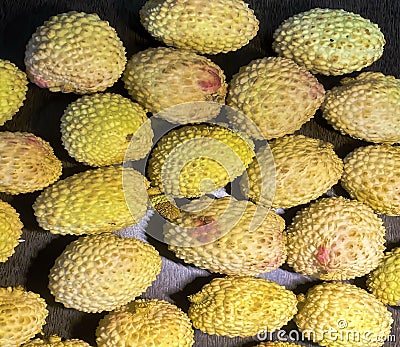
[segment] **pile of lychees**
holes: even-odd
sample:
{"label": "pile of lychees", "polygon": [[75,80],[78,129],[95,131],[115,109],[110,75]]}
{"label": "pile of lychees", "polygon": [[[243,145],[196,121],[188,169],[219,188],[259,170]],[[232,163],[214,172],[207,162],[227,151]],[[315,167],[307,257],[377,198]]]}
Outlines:
{"label": "pile of lychees", "polygon": [[[25,73],[10,61],[0,60],[0,122],[3,126],[25,103],[28,81],[54,92],[75,93],[81,96],[67,106],[60,119],[60,138],[70,157],[92,168],[62,179],[62,164],[48,142],[30,132],[0,131],[0,192],[13,195],[41,191],[32,207],[40,228],[55,234],[81,236],[66,247],[49,272],[49,288],[56,301],[71,309],[92,313],[106,312],[96,329],[97,346],[162,346],[189,347],[195,344],[194,328],[210,335],[252,337],[264,329],[279,330],[293,319],[301,333],[323,347],[379,347],[390,333],[393,319],[386,305],[400,305],[400,248],[385,252],[385,228],[379,214],[400,216],[400,133],[400,80],[379,72],[360,72],[356,77],[343,77],[340,84],[326,91],[315,75],[343,75],[365,69],[382,56],[386,39],[377,25],[357,14],[340,9],[315,8],[286,19],[273,33],[273,48],[278,56],[257,59],[242,67],[228,83],[223,70],[207,56],[239,50],[257,35],[259,22],[254,11],[243,0],[148,0],[139,12],[143,28],[165,45],[139,51],[127,60],[124,45],[114,28],[94,14],[73,11],[53,16],[34,32],[25,49]],[[188,312],[165,300],[139,298],[152,284],[162,270],[162,258],[155,246],[139,238],[120,237],[116,232],[147,220],[153,212],[164,218],[163,237],[177,257],[199,268],[221,274],[191,296]],[[0,287],[0,346],[89,346],[86,342],[75,339],[65,341],[57,335],[39,336],[48,314],[46,301],[37,294],[20,287]],[[340,159],[331,143],[296,133],[319,110],[331,126],[342,134],[370,142]],[[12,256],[22,234],[23,225],[16,210],[8,203],[0,201],[0,262]],[[285,263],[298,273],[324,281],[299,296],[282,286],[257,275],[280,268]],[[121,77],[131,99],[106,91]],[[289,226],[277,212],[302,205]],[[324,195],[339,182],[351,197]],[[343,281],[366,276],[368,291]],[[334,338],[325,331],[340,329],[347,340]],[[165,133],[157,139],[155,124],[167,124]],[[142,173],[131,165],[143,159],[148,163]],[[299,346],[282,342],[267,342],[258,346]],[[362,339],[348,339],[346,332],[359,332]],[[233,181],[239,185],[239,194],[233,194]],[[217,197],[214,192],[225,188],[224,197]]]}

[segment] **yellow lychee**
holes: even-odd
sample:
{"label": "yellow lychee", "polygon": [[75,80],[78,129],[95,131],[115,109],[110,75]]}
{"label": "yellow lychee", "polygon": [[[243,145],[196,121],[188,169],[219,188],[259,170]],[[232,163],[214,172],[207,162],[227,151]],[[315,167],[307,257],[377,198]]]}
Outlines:
{"label": "yellow lychee", "polygon": [[20,237],[22,233],[22,229],[23,225],[16,210],[9,204],[3,201],[0,201],[0,262],[5,262],[10,256],[14,254],[14,248],[18,245]]}
{"label": "yellow lychee", "polygon": [[[267,57],[251,61],[248,65],[241,67],[238,73],[234,75],[229,84],[229,89],[227,99],[227,105],[242,112],[244,114],[234,114],[229,118],[230,122],[239,129],[246,128],[246,132],[257,139],[271,139],[280,137],[287,134],[292,134],[313,117],[324,100],[325,92],[324,88],[312,74],[304,68],[299,66],[292,60],[280,57]],[[252,121],[250,123],[246,116]]]}
{"label": "yellow lychee", "polygon": [[37,338],[26,343],[21,346],[22,347],[90,347],[90,345],[84,341],[77,339],[68,339],[64,340],[60,337],[56,335],[52,335],[47,338]]}
{"label": "yellow lychee", "polygon": [[[266,147],[261,147],[247,170],[247,177],[243,176],[241,183],[242,190],[254,202],[278,208],[288,208],[307,203],[317,198],[330,189],[334,184],[338,183],[343,171],[343,162],[335,152],[332,144],[322,140],[310,138],[302,135],[290,135],[270,141]],[[270,171],[274,168],[275,172]]]}
{"label": "yellow lychee", "polygon": [[130,346],[163,347],[191,347],[194,343],[194,333],[191,322],[186,314],[176,306],[166,301],[157,299],[137,299],[124,306],[109,313],[100,321],[96,331],[96,341],[98,347],[114,347],[126,345],[128,340]]}
{"label": "yellow lychee", "polygon": [[103,166],[122,163],[123,161],[138,160],[146,156],[152,147],[153,131],[143,108],[128,99],[113,93],[99,94],[84,96],[68,105],[61,119],[61,139],[69,154],[77,160],[88,165],[97,166]]}
{"label": "yellow lychee", "polygon": [[369,145],[371,146],[359,147],[347,155],[344,160],[344,171],[341,180],[341,185],[349,192],[350,196],[368,205],[378,213],[394,216],[400,215],[400,147],[396,146],[382,145]]}
{"label": "yellow lychee", "polygon": [[12,194],[28,193],[34,191],[41,190],[55,182],[60,176],[62,172],[62,162],[56,157],[50,144],[34,134],[25,132],[11,132],[5,131],[0,133],[0,192]]}
{"label": "yellow lychee", "polygon": [[365,275],[377,267],[384,255],[385,243],[385,229],[382,219],[378,217],[370,207],[355,200],[349,200],[342,197],[331,197],[321,199],[304,208],[298,212],[286,230],[287,248],[288,255],[287,262],[296,272],[326,280],[346,280]]}
{"label": "yellow lychee", "polygon": [[312,287],[305,295],[301,293],[298,297],[299,301],[299,310],[294,319],[300,331],[306,337],[322,346],[331,347],[378,347],[383,346],[385,339],[389,336],[393,320],[392,315],[384,305],[383,303],[363,289],[347,283],[339,282],[327,282]]}
{"label": "yellow lychee", "polygon": [[359,15],[342,9],[318,8],[313,9],[297,14],[283,21],[273,34],[273,48],[279,55],[293,60],[312,72],[327,75],[341,75],[359,70],[370,65],[382,56],[385,43],[385,38],[378,25]]}
{"label": "yellow lychee", "polygon": [[400,117],[399,113],[400,105],[400,80],[392,76],[385,75],[379,72],[363,72],[354,78],[346,77],[341,80],[341,85],[334,87],[327,92],[326,98],[321,108],[323,116],[334,128],[344,134],[350,135],[355,138],[362,139],[370,142],[392,144],[400,142]]}
{"label": "yellow lychee", "polygon": [[141,22],[145,28],[152,36],[168,45],[196,51],[202,54],[211,54],[224,53],[237,50],[248,43],[258,33],[259,23],[253,10],[249,8],[248,4],[241,0],[215,0],[211,2],[204,0],[148,0],[140,11]]}
{"label": "yellow lychee", "polygon": [[14,64],[7,60],[0,59],[0,78],[1,82],[0,87],[0,125],[3,125],[6,121],[11,119],[17,112],[23,104],[26,97],[27,87],[28,82],[26,74],[22,71]]}
{"label": "yellow lychee", "polygon": [[387,252],[377,268],[368,275],[367,284],[368,289],[379,299],[385,304],[396,306],[400,306],[400,288],[399,284],[400,276],[400,247],[398,247],[389,252]]}
{"label": "yellow lychee", "polygon": [[[190,102],[203,101],[224,103],[227,87],[223,70],[208,58],[186,50],[163,47],[145,49],[133,55],[129,60],[122,78],[126,89],[132,98],[146,109],[154,114],[172,106]],[[167,120],[180,123],[181,118],[185,118],[189,121],[207,121],[211,116],[206,114],[209,109],[198,112],[194,109],[195,105],[190,105],[185,110],[186,116],[177,117],[175,109],[170,112]],[[210,114],[215,115],[215,111]]]}
{"label": "yellow lychee", "polygon": [[131,168],[120,166],[108,166],[88,170],[68,177],[57,182],[43,191],[34,202],[33,207],[37,221],[42,228],[56,234],[73,234],[77,235],[88,234],[96,234],[115,231],[133,225],[145,216],[148,206],[148,197],[147,192],[148,182],[142,174]]}
{"label": "yellow lychee", "polygon": [[176,197],[196,197],[213,191],[224,186],[242,174],[251,161],[254,155],[254,143],[244,135],[219,125],[211,124],[198,124],[194,125],[187,125],[169,132],[162,137],[151,152],[148,167],[148,175],[152,185],[168,195]]}
{"label": "yellow lychee", "polygon": [[171,223],[166,223],[164,227],[164,240],[177,257],[209,271],[232,275],[255,275],[276,269],[283,264],[286,258],[286,252],[283,231],[285,224],[284,219],[272,211],[267,210],[248,201],[238,201],[230,197],[216,199],[204,198],[192,201],[188,204],[182,207],[182,213]]}
{"label": "yellow lychee", "polygon": [[95,312],[110,311],[128,303],[144,292],[152,283],[161,270],[161,258],[153,246],[135,238],[123,238],[111,233],[83,236],[70,243],[56,260],[49,273],[49,288],[56,301],[62,303],[65,307],[87,312]]}
{"label": "yellow lychee", "polygon": [[246,276],[229,276],[222,278],[216,278],[206,285],[197,293],[189,296],[190,305],[188,314],[193,323],[194,327],[208,334],[233,337],[238,336],[244,337],[253,336],[267,327],[270,332],[279,329],[292,319],[297,310],[297,300],[295,294],[276,283],[265,279]]}
{"label": "yellow lychee", "polygon": [[47,305],[45,301],[39,294],[26,290],[21,287],[4,287],[0,289],[0,345],[6,347],[14,347],[19,346],[32,338],[41,331],[46,322],[46,318],[48,314]]}
{"label": "yellow lychee", "polygon": [[44,22],[42,26],[38,27],[27,44],[25,55],[25,62],[27,74],[30,80],[40,87],[47,88],[51,91],[73,92],[79,94],[84,94],[102,91],[114,84],[122,74],[126,64],[125,49],[115,29],[111,27],[107,21],[101,20],[97,14],[90,14],[82,12],[71,11],[53,16]]}

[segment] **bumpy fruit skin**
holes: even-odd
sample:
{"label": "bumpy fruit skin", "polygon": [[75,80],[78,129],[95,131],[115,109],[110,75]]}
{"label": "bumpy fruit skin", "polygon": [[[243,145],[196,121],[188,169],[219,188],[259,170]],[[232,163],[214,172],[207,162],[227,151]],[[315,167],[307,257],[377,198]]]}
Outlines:
{"label": "bumpy fruit skin", "polygon": [[191,347],[194,343],[194,333],[191,322],[186,314],[176,306],[166,301],[157,299],[138,299],[108,314],[100,321],[96,331],[96,341],[98,347],[140,346],[153,347]]}
{"label": "bumpy fruit skin", "polygon": [[325,280],[346,280],[365,275],[377,267],[384,255],[385,231],[382,220],[367,206],[355,200],[349,200],[342,197],[323,198],[299,211],[287,229],[287,264],[299,273],[316,277]]}
{"label": "bumpy fruit skin", "polygon": [[146,190],[148,183],[144,176],[134,169],[110,166],[85,171],[66,178],[57,182],[43,191],[33,204],[34,213],[39,224],[42,228],[56,234],[73,234],[77,235],[88,234],[96,234],[115,231],[135,224],[146,214],[148,198]]}
{"label": "bumpy fruit skin", "polygon": [[334,128],[338,130],[343,134],[347,134],[353,137],[371,142],[392,144],[400,141],[400,81],[393,76],[388,76],[378,72],[363,72],[355,78],[345,78],[341,80],[341,85],[333,88],[327,92],[326,98],[322,106],[323,115]]}
{"label": "bumpy fruit skin", "polygon": [[269,148],[261,147],[247,170],[248,182],[245,176],[241,182],[242,189],[252,201],[261,203],[267,206],[271,206],[271,178],[264,173],[264,168],[275,164],[275,194],[272,201],[272,207],[288,208],[307,203],[319,197],[339,181],[343,171],[343,162],[336,154],[331,143],[301,135],[290,135],[269,142]]}
{"label": "bumpy fruit skin", "polygon": [[294,343],[284,342],[274,342],[270,341],[268,342],[264,342],[257,345],[254,347],[300,347],[302,346]]}
{"label": "bumpy fruit skin", "polygon": [[[250,134],[257,139],[270,139],[293,133],[305,123],[311,119],[324,100],[325,92],[324,88],[311,73],[291,60],[279,57],[265,57],[267,58],[253,60],[248,65],[241,67],[238,73],[230,80],[227,100],[227,104],[233,108],[242,111],[254,124],[246,125]],[[243,126],[247,121],[239,114],[235,114],[230,120],[234,125]]]}
{"label": "bumpy fruit skin", "polygon": [[284,219],[272,211],[268,211],[248,201],[238,201],[229,197],[218,199],[204,198],[190,203],[181,209],[185,211],[171,223],[165,224],[164,231],[164,240],[176,256],[201,268],[214,272],[232,275],[255,275],[276,269],[283,264],[286,258],[286,252],[283,234],[285,224]]}
{"label": "bumpy fruit skin", "polygon": [[19,346],[34,337],[42,328],[45,324],[48,313],[45,300],[38,294],[25,290],[21,287],[8,287],[6,288],[0,288],[0,345],[7,347]]}
{"label": "bumpy fruit skin", "polygon": [[18,245],[18,241],[22,233],[22,229],[23,225],[16,210],[9,204],[3,201],[0,201],[0,262],[5,262],[10,256],[14,254],[14,248]]}
{"label": "bumpy fruit skin", "polygon": [[[322,346],[333,347],[378,347],[383,346],[385,337],[389,336],[393,320],[391,314],[383,304],[371,294],[362,289],[350,284],[339,282],[329,282],[320,284],[313,287],[308,291],[306,295],[302,294],[298,295],[299,303],[299,311],[294,319],[300,331],[308,338]],[[333,330],[332,334],[326,333]]]}
{"label": "bumpy fruit skin", "polygon": [[162,194],[158,188],[150,187],[147,191],[149,196],[150,208],[154,209],[161,216],[168,221],[173,220],[178,217],[181,211],[177,205],[164,194]]}
{"label": "bumpy fruit skin", "polygon": [[256,278],[248,276],[229,276],[222,278],[216,278],[202,288],[200,292],[189,296],[190,305],[188,314],[195,328],[209,334],[233,337],[238,336],[244,337],[253,336],[267,327],[270,332],[279,329],[292,319],[297,311],[297,300],[295,294],[274,282],[260,278]]}
{"label": "bumpy fruit skin", "polygon": [[384,258],[376,269],[368,275],[367,284],[368,289],[380,300],[385,304],[396,306],[400,306],[400,247],[386,253]]}
{"label": "bumpy fruit skin", "polygon": [[152,36],[168,45],[195,51],[201,54],[211,54],[224,53],[236,50],[247,44],[258,33],[259,23],[254,13],[243,0],[218,0],[210,2],[203,0],[148,0],[140,11],[141,22],[145,28]]}
{"label": "bumpy fruit skin", "polygon": [[151,153],[148,168],[148,175],[153,185],[165,193],[178,197],[194,197],[203,195],[224,186],[242,174],[252,160],[254,153],[254,143],[243,135],[222,126],[202,124],[200,125],[189,125],[171,131],[162,137]]}
{"label": "bumpy fruit skin", "polygon": [[23,104],[26,97],[27,87],[28,82],[26,74],[22,71],[14,64],[7,60],[0,59],[0,78],[1,82],[0,87],[0,126],[4,124],[6,121],[11,119],[18,111]]}
{"label": "bumpy fruit skin", "polygon": [[29,342],[22,345],[21,347],[89,347],[91,346],[87,343],[81,340],[77,339],[62,340],[62,338],[56,335],[51,335],[49,338],[45,339],[38,338],[30,341]]}
{"label": "bumpy fruit skin", "polygon": [[[227,90],[227,86],[224,73],[221,68],[210,60],[193,52],[171,48],[161,47],[156,48],[150,48],[133,55],[129,60],[122,78],[125,86],[130,96],[145,108],[155,114],[168,107],[188,102],[201,101],[210,101],[224,103]],[[201,118],[193,114],[193,120],[198,121],[207,120],[203,114]]]}
{"label": "bumpy fruit skin", "polygon": [[370,65],[382,56],[386,39],[377,25],[357,14],[340,9],[315,8],[308,11],[297,14],[287,19],[278,27],[274,33],[273,49],[281,56],[291,59],[312,72],[327,75],[341,75],[359,70]]}
{"label": "bumpy fruit skin", "polygon": [[371,146],[361,147],[356,149],[345,157],[344,162],[344,171],[341,180],[341,184],[349,193],[354,198],[368,205],[378,213],[394,216],[400,215],[400,196],[399,192],[400,178],[400,147],[385,145],[369,145]]}
{"label": "bumpy fruit skin", "polygon": [[60,91],[66,93],[71,92],[79,94],[84,94],[102,91],[114,84],[122,74],[126,64],[125,49],[114,28],[111,27],[107,21],[101,20],[97,14],[89,14],[82,12],[71,11],[53,16],[37,29],[27,44],[25,55],[25,63],[29,79],[38,86],[56,92]]}
{"label": "bumpy fruit skin", "polygon": [[134,238],[122,238],[112,233],[83,236],[69,244],[57,259],[49,274],[49,288],[56,301],[62,303],[65,307],[87,312],[95,312],[110,311],[128,303],[144,292],[152,283],[161,270],[161,258],[153,246]]}
{"label": "bumpy fruit skin", "polygon": [[93,166],[103,166],[121,163],[128,160],[137,160],[146,156],[150,150],[152,145],[153,132],[145,111],[141,106],[119,95],[110,93],[104,93],[85,96],[69,104],[61,118],[61,138],[64,146],[70,155],[80,162]]}
{"label": "bumpy fruit skin", "polygon": [[6,132],[0,132],[0,191],[11,194],[27,193],[43,189],[56,181],[60,176],[62,172],[62,163],[54,154],[53,150],[49,143],[31,133],[23,132]]}

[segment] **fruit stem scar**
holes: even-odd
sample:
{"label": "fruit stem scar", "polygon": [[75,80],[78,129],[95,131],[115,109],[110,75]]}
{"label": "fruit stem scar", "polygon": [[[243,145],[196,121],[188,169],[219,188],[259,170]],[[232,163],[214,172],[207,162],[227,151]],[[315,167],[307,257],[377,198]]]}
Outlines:
{"label": "fruit stem scar", "polygon": [[329,261],[330,263],[329,249],[326,247],[325,246],[321,246],[318,250],[317,256],[316,257],[319,263],[325,267],[328,267]]}
{"label": "fruit stem scar", "polygon": [[211,242],[217,239],[218,234],[218,230],[214,226],[214,218],[210,216],[201,216],[194,219],[194,227],[188,231],[189,236],[201,242]]}
{"label": "fruit stem scar", "polygon": [[218,91],[218,90],[221,86],[221,79],[219,75],[217,70],[212,68],[205,68],[201,70],[204,72],[204,76],[198,81],[198,85],[199,85],[202,91],[209,93],[214,93]]}

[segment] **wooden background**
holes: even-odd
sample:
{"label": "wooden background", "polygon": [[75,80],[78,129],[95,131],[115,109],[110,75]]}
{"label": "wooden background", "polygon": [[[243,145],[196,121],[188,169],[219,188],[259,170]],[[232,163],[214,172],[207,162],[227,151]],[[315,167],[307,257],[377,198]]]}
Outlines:
{"label": "wooden background", "polygon": [[[47,288],[47,275],[56,258],[70,241],[75,240],[74,236],[55,236],[40,229],[35,221],[31,206],[38,193],[14,196],[1,196],[18,210],[25,226],[23,237],[26,241],[17,247],[15,255],[6,263],[0,264],[0,286],[10,286],[23,285],[28,289],[39,293],[47,300],[50,312],[45,329],[45,334],[55,333],[67,338],[80,338],[94,345],[94,331],[102,314],[88,314],[65,308],[54,301]],[[25,45],[37,26],[53,15],[71,10],[95,12],[114,27],[125,44],[128,58],[134,53],[151,46],[162,45],[150,37],[140,25],[138,11],[146,0],[0,0],[0,58],[10,60],[24,70],[23,64]],[[256,38],[239,51],[209,57],[224,69],[228,79],[242,66],[257,58],[274,55],[271,47],[273,30],[287,17],[314,7],[341,8],[358,13],[378,24],[385,35],[387,42],[383,57],[366,70],[378,71],[400,77],[399,57],[400,53],[400,2],[385,0],[345,0],[341,1],[315,0],[248,0],[260,21],[260,30]],[[85,169],[70,158],[61,145],[59,127],[59,121],[65,107],[79,96],[71,94],[53,93],[30,84],[24,107],[11,121],[7,122],[0,130],[30,131],[50,142],[58,156],[64,162],[63,177]],[[209,273],[181,263],[172,257],[161,243],[155,243],[160,252],[165,255],[163,271],[153,286],[145,293],[144,297],[158,297],[174,302],[184,309],[188,307],[187,295],[194,293],[215,276]],[[307,135],[327,140],[333,143],[338,154],[343,157],[353,149],[366,143],[338,134],[317,114],[313,120],[304,125],[300,132]],[[263,277],[273,279],[298,293],[303,292],[318,281],[296,274],[284,267]],[[253,346],[257,343],[254,339],[226,338],[208,336],[196,331],[196,347]],[[400,217],[383,217],[387,232],[387,245],[389,249],[400,245]],[[396,320],[392,333],[396,335],[398,342],[387,342],[385,347],[400,346],[400,312],[398,308],[390,308]],[[339,78],[317,76],[328,89],[338,83]],[[120,80],[109,90],[127,96]],[[286,211],[284,217],[288,223],[297,209]],[[357,285],[365,286],[365,278],[356,280]],[[334,192],[345,195],[344,191],[337,185]],[[288,324],[287,329],[295,328],[293,324]],[[306,342],[300,342],[306,346],[313,346]]]}

